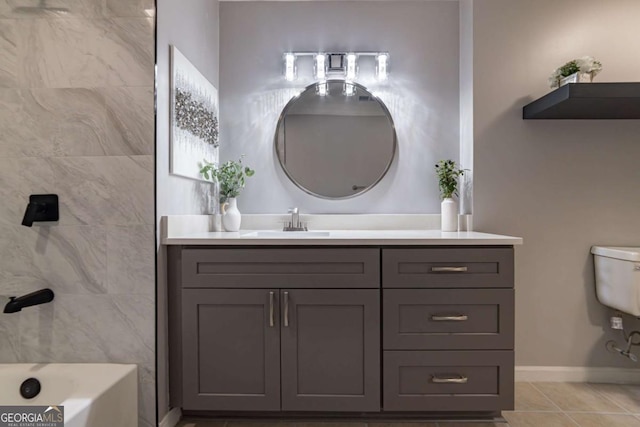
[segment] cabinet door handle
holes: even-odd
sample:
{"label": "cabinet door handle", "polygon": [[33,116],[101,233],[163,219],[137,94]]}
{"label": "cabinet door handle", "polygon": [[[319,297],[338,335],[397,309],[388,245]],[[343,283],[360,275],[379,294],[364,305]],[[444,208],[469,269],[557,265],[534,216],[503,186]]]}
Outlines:
{"label": "cabinet door handle", "polygon": [[432,272],[443,273],[450,273],[465,272],[469,271],[467,266],[455,267],[447,266],[449,267],[446,266],[442,267],[432,267],[431,270]]}
{"label": "cabinet door handle", "polygon": [[461,375],[445,377],[441,377],[433,375],[432,374],[431,381],[432,383],[441,384],[466,384],[468,381],[468,377]]}
{"label": "cabinet door handle", "polygon": [[467,321],[469,316],[465,315],[432,315],[431,318],[432,321],[439,321],[443,322],[450,321],[456,322]]}
{"label": "cabinet door handle", "polygon": [[272,290],[270,293],[269,291],[269,325],[270,327],[274,327],[275,322],[274,321],[274,298],[275,294]]}
{"label": "cabinet door handle", "polygon": [[289,327],[289,292],[284,292],[284,327]]}

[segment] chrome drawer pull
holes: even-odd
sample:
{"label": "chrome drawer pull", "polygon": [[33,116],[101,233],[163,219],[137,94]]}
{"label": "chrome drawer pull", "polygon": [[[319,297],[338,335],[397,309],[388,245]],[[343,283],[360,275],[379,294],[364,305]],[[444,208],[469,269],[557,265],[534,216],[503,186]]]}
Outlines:
{"label": "chrome drawer pull", "polygon": [[431,270],[433,272],[446,272],[451,273],[462,272],[466,272],[468,271],[468,267],[464,266],[460,267],[432,267]]}
{"label": "chrome drawer pull", "polygon": [[284,292],[284,327],[289,327],[289,292]]}
{"label": "chrome drawer pull", "polygon": [[432,383],[441,384],[466,384],[468,381],[468,377],[461,375],[460,375],[456,377],[438,377],[434,375],[430,378]]}
{"label": "chrome drawer pull", "polygon": [[269,293],[269,323],[270,327],[274,327],[274,292],[272,291],[270,292]]}
{"label": "chrome drawer pull", "polygon": [[467,315],[453,315],[449,316],[437,315],[432,315],[431,318],[432,321],[452,321],[456,322],[465,321],[469,320]]}

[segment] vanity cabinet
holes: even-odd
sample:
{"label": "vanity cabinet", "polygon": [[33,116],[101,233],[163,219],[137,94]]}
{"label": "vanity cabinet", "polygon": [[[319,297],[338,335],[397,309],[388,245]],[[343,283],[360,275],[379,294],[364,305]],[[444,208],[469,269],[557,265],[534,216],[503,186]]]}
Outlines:
{"label": "vanity cabinet", "polygon": [[256,410],[271,411],[280,409],[280,343],[278,291],[258,289],[184,289],[182,297],[183,328],[182,332],[183,378],[183,407],[188,410],[243,410],[249,408]]}
{"label": "vanity cabinet", "polygon": [[438,411],[492,415],[513,407],[514,331],[513,248],[508,246],[368,247],[173,247],[169,250],[171,403],[189,413],[246,414],[266,413],[303,414],[343,413],[379,415],[427,416]]}
{"label": "vanity cabinet", "polygon": [[[182,405],[185,410],[216,411],[308,411],[367,412],[380,410],[380,294],[378,289],[357,289],[363,287],[378,288],[379,255],[377,250],[334,251],[318,250],[274,250],[270,252],[232,249],[196,250],[184,250],[181,255],[182,299]],[[298,289],[312,285],[343,289]]]}

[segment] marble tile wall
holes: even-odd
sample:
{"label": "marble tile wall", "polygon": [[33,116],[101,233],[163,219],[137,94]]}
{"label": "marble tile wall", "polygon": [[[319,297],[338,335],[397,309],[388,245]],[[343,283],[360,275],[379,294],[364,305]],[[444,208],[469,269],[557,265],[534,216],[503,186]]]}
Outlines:
{"label": "marble tile wall", "polygon": [[[140,368],[140,427],[155,426],[155,370],[154,121],[154,0],[0,0],[0,298],[49,287],[57,294],[53,304],[31,308],[17,314],[0,315],[0,363],[27,362],[98,362],[137,363]],[[56,193],[60,196],[61,219],[56,225],[27,228],[20,225],[29,194]]]}

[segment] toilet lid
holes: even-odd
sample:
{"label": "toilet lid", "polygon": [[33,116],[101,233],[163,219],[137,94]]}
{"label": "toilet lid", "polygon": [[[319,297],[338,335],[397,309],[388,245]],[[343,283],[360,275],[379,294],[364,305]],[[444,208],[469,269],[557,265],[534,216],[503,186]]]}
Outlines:
{"label": "toilet lid", "polygon": [[640,247],[622,247],[600,246],[593,246],[591,250],[592,254],[623,260],[629,261],[640,262]]}

